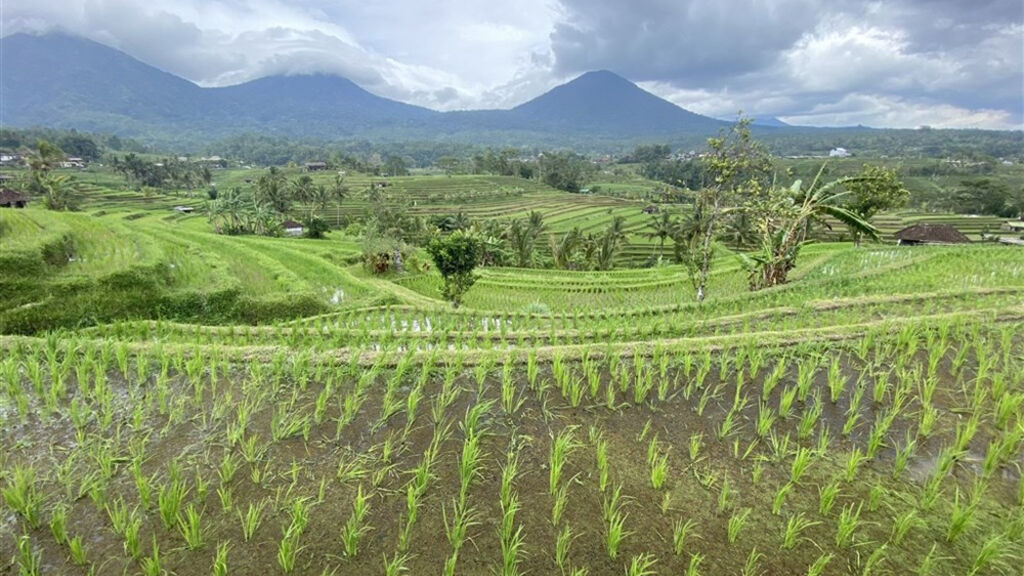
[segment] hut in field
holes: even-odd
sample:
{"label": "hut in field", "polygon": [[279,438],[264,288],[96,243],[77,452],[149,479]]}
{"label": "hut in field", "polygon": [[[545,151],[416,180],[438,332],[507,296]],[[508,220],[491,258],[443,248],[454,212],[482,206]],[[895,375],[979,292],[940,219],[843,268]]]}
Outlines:
{"label": "hut in field", "polygon": [[1020,233],[1024,234],[1024,219],[1016,221],[1007,221],[1002,225],[1001,229],[1006,232],[1016,233]]}
{"label": "hut in field", "polygon": [[8,188],[0,189],[0,207],[5,208],[24,208],[29,200],[27,197],[14,190]]}
{"label": "hut in field", "polygon": [[920,223],[905,228],[895,233],[898,245],[944,245],[969,243],[970,241],[967,237],[953,226],[946,224],[934,224]]}
{"label": "hut in field", "polygon": [[642,212],[646,214],[655,214],[660,212],[658,205],[650,204],[642,209]]}
{"label": "hut in field", "polygon": [[285,235],[292,237],[297,237],[302,235],[304,230],[302,224],[291,220],[287,220],[283,222],[282,221],[281,225]]}
{"label": "hut in field", "polygon": [[317,171],[322,171],[327,169],[328,167],[327,163],[323,162],[309,162],[305,164],[305,169],[310,172]]}

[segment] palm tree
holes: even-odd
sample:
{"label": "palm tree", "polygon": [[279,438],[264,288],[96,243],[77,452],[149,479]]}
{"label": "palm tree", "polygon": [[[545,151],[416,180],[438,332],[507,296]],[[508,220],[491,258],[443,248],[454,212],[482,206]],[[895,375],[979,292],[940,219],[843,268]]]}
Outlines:
{"label": "palm tree", "polygon": [[663,250],[666,239],[673,237],[676,227],[676,222],[669,213],[663,211],[657,216],[652,214],[652,219],[648,226],[652,231],[644,235],[648,238],[659,238],[659,260],[663,255]]}
{"label": "palm tree", "polygon": [[79,183],[67,175],[57,175],[43,174],[39,180],[39,184],[45,196],[45,203],[48,209],[53,210],[72,210],[76,209],[75,193],[80,189]]}
{"label": "palm tree", "polygon": [[611,235],[616,241],[620,242],[624,241],[626,236],[625,229],[625,218],[622,216],[615,216],[606,230],[606,234]]}
{"label": "palm tree", "polygon": [[39,140],[37,143],[37,150],[30,155],[28,159],[29,168],[33,171],[38,172],[47,172],[53,169],[60,162],[66,157],[60,148],[46,140]]}
{"label": "palm tree", "polygon": [[535,237],[545,230],[546,227],[543,221],[543,216],[540,212],[533,210],[528,215],[528,226],[531,231],[533,231]]}
{"label": "palm tree", "polygon": [[271,235],[278,231],[279,222],[277,218],[279,214],[269,203],[259,201],[254,199],[250,206],[244,211],[244,216],[247,221],[247,227],[250,232],[259,235]]}
{"label": "palm tree", "polygon": [[247,229],[246,214],[247,208],[244,196],[239,188],[235,187],[217,195],[216,199],[207,202],[207,213],[209,221],[213,224],[218,233],[235,234],[251,231]]}
{"label": "palm tree", "polygon": [[596,239],[594,253],[595,265],[598,270],[610,270],[614,264],[614,258],[618,253],[622,247],[625,241],[624,222],[624,218],[620,216],[616,216],[606,229],[603,235]]}
{"label": "palm tree", "polygon": [[534,228],[527,224],[524,224],[521,219],[517,218],[510,222],[505,232],[505,236],[517,258],[518,267],[530,267],[533,262],[537,233]]}
{"label": "palm tree", "polygon": [[756,230],[754,230],[749,212],[745,211],[740,211],[734,213],[723,219],[722,231],[719,237],[724,242],[736,248],[747,248],[757,244],[758,238]]}
{"label": "palm tree", "polygon": [[58,163],[64,159],[64,154],[57,146],[45,140],[39,140],[37,144],[37,150],[28,156],[28,164],[31,171],[27,185],[28,192],[45,196],[50,206],[54,191],[62,191],[66,180],[59,180],[52,182],[46,182],[50,177],[50,172]]}
{"label": "palm tree", "polygon": [[257,182],[256,189],[256,201],[260,204],[268,206],[281,215],[287,213],[290,206],[291,200],[285,175],[275,167],[271,167],[268,172],[260,176]]}
{"label": "palm tree", "polygon": [[575,227],[565,233],[559,241],[554,235],[549,235],[549,243],[554,263],[556,268],[571,269],[577,266],[576,258],[577,252],[584,240],[583,236],[578,227]]}
{"label": "palm tree", "polygon": [[332,183],[328,188],[329,195],[333,198],[336,204],[336,225],[341,226],[341,206],[343,202],[347,197],[350,189],[345,184],[345,177],[338,173],[335,177]]}

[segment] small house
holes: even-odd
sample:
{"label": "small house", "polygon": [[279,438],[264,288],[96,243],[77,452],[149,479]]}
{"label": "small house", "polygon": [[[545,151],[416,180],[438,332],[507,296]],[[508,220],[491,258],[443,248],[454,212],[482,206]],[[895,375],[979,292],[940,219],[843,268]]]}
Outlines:
{"label": "small house", "polygon": [[62,161],[58,162],[58,166],[65,169],[72,168],[85,168],[86,164],[83,158],[77,157],[67,157]]}
{"label": "small house", "polygon": [[946,224],[936,224],[920,223],[905,228],[895,233],[898,245],[944,245],[969,243],[970,241],[967,237],[953,226]]}
{"label": "small house", "polygon": [[317,171],[322,171],[326,170],[328,166],[326,162],[307,162],[305,166],[306,171],[310,172]]}
{"label": "small house", "polygon": [[178,205],[180,206],[176,206],[172,209],[180,213],[186,214],[194,212],[194,208],[190,206],[182,206]]}
{"label": "small house", "polygon": [[27,197],[9,188],[0,189],[0,207],[5,208],[24,208],[29,200]]}
{"label": "small house", "polygon": [[1013,233],[1020,233],[1024,234],[1024,220],[1018,221],[1014,221],[1006,221],[1001,227],[1003,231]]}
{"label": "small house", "polygon": [[650,204],[642,209],[642,212],[646,214],[655,214],[660,212],[658,205]]}
{"label": "small house", "polygon": [[283,222],[282,221],[281,225],[285,235],[291,237],[297,237],[302,235],[304,231],[302,224],[291,220],[287,220]]}
{"label": "small house", "polygon": [[851,156],[851,153],[846,149],[842,147],[837,147],[830,150],[828,156],[834,158],[846,158]]}

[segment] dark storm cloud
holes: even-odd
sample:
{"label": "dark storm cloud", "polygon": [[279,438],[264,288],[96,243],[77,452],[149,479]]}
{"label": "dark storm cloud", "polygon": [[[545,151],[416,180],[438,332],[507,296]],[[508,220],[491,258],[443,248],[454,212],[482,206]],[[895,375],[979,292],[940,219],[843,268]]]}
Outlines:
{"label": "dark storm cloud", "polygon": [[563,0],[565,20],[557,25],[551,37],[557,70],[567,73],[606,68],[625,74],[636,80],[692,79],[702,85],[757,70],[771,63],[779,52],[789,47],[816,21],[812,2],[808,0],[782,0],[775,3],[732,0],[679,2],[654,0],[632,2],[577,0]]}
{"label": "dark storm cloud", "polygon": [[937,110],[935,125],[959,115],[988,127],[1021,125],[1024,37],[1021,0],[994,0],[975,2],[940,0],[853,3],[812,0],[722,0],[718,2],[638,0],[632,2],[564,0],[565,13],[550,37],[557,72],[571,74],[604,67],[638,81],[679,104],[720,116],[742,109],[761,115],[823,118],[816,112],[847,103],[850,113],[835,117],[892,120],[891,111],[901,111],[909,118],[927,117],[926,109]]}

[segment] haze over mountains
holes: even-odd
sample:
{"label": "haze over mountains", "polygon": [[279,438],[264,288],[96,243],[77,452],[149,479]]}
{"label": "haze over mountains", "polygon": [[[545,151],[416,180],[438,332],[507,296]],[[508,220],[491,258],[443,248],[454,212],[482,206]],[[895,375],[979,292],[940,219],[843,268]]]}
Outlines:
{"label": "haze over mountains", "polygon": [[389,140],[425,140],[556,143],[564,139],[585,137],[630,139],[712,134],[726,123],[690,112],[643,90],[611,71],[590,72],[510,110],[440,112],[379,97],[340,77],[321,75],[267,77],[230,87],[206,88],[143,63],[122,52],[92,41],[63,34],[34,35],[16,34],[0,39],[3,75],[0,85],[0,118],[6,127],[46,126],[161,140],[161,136],[212,139],[246,132],[321,139],[360,138]]}

